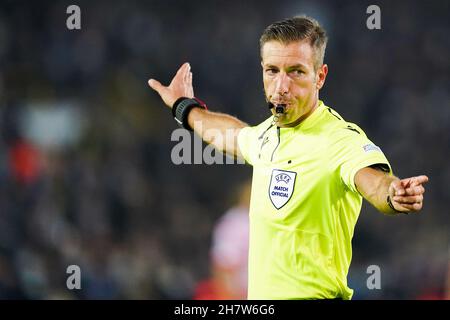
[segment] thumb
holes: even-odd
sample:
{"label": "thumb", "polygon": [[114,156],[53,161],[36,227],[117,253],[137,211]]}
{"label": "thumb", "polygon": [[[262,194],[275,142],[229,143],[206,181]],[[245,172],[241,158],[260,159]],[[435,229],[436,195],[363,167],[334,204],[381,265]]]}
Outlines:
{"label": "thumb", "polygon": [[159,93],[160,91],[163,87],[163,85],[158,81],[154,79],[150,79],[148,82],[148,83],[151,88]]}
{"label": "thumb", "polygon": [[391,182],[390,189],[390,194],[395,195],[404,195],[405,191],[402,185],[401,180],[395,180]]}

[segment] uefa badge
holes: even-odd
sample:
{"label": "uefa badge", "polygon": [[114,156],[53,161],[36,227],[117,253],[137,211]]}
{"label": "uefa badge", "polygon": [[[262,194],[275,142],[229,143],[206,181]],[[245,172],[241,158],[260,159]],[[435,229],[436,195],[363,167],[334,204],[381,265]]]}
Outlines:
{"label": "uefa badge", "polygon": [[272,172],[271,180],[269,188],[269,196],[272,203],[276,209],[280,209],[289,201],[292,196],[294,189],[295,182],[297,173],[296,172],[274,169]]}

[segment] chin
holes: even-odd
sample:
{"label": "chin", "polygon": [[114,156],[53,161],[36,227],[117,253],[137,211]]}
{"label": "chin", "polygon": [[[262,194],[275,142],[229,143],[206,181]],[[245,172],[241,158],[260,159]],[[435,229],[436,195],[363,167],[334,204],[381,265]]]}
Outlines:
{"label": "chin", "polygon": [[279,119],[276,123],[276,125],[281,127],[288,126],[289,126],[289,124],[293,121],[288,121],[290,120],[283,118],[285,119]]}

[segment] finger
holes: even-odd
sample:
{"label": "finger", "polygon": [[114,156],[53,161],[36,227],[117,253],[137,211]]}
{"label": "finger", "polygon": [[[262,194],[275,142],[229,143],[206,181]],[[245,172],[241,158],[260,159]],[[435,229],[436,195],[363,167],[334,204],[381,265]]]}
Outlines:
{"label": "finger", "polygon": [[419,186],[415,186],[410,188],[405,189],[405,195],[409,195],[411,196],[423,194],[425,191],[424,187],[420,185]]}
{"label": "finger", "polygon": [[393,188],[394,192],[393,194],[396,195],[400,195],[400,196],[405,194],[405,190],[404,189],[402,186],[402,181],[400,180],[396,180],[391,183],[391,187]]}
{"label": "finger", "polygon": [[411,178],[404,178],[406,179],[401,179],[400,182],[401,185],[404,189],[409,187],[411,182]]}
{"label": "finger", "polygon": [[175,75],[170,84],[169,87],[171,87],[176,83],[181,80],[182,81],[186,80],[185,79],[186,70],[189,66],[189,63],[184,63],[177,71],[176,75]]}
{"label": "finger", "polygon": [[398,204],[396,207],[397,210],[402,212],[406,212],[417,211],[421,210],[423,205],[422,203],[416,203],[412,204]]}
{"label": "finger", "polygon": [[416,196],[394,196],[392,200],[400,204],[410,204],[419,203],[423,201],[423,197],[422,195],[418,195]]}
{"label": "finger", "polygon": [[185,62],[187,63],[185,63],[181,66],[180,67],[177,72],[176,75],[177,76],[182,76],[184,75],[186,70],[189,66],[189,63]]}
{"label": "finger", "polygon": [[188,96],[190,97],[194,97],[192,82],[192,72],[189,72],[188,83],[187,82],[188,92]]}
{"label": "finger", "polygon": [[154,79],[150,79],[148,82],[148,83],[151,88],[159,93],[164,86],[158,81]]}
{"label": "finger", "polygon": [[184,82],[187,83],[189,82],[190,72],[191,74],[190,69],[191,69],[190,66],[189,64],[185,70],[184,77]]}
{"label": "finger", "polygon": [[429,180],[429,178],[425,175],[420,175],[422,176],[412,177],[411,179],[412,181],[411,186],[418,186],[418,185],[427,183]]}

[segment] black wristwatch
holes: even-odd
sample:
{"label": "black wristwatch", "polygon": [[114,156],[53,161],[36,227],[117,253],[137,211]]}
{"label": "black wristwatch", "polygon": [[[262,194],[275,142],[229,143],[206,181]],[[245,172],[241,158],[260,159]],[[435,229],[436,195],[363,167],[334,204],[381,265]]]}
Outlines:
{"label": "black wristwatch", "polygon": [[189,113],[192,109],[196,107],[200,108],[207,109],[206,105],[201,100],[197,98],[192,98],[182,97],[177,99],[173,105],[172,110],[173,117],[180,126],[188,130],[193,131],[193,129],[189,126],[188,121],[188,117]]}

